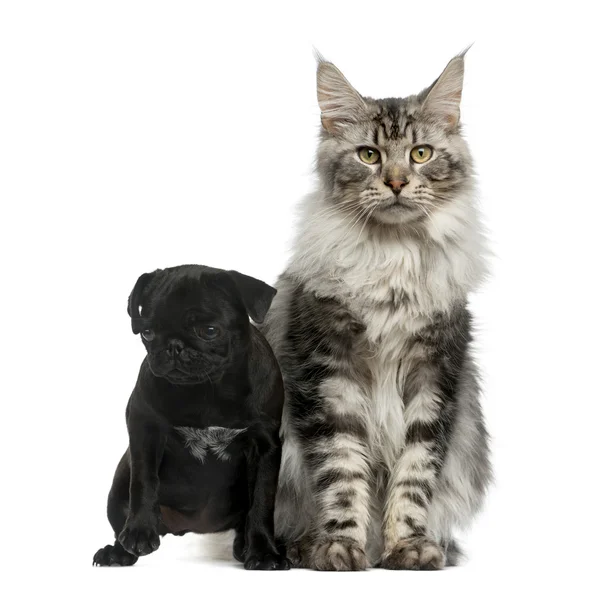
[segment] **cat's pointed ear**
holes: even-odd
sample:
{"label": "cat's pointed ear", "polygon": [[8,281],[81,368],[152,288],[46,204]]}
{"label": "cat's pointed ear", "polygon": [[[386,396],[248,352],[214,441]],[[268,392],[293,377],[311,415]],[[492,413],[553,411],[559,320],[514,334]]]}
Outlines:
{"label": "cat's pointed ear", "polygon": [[460,103],[462,94],[464,73],[464,59],[465,51],[450,61],[438,79],[423,93],[424,97],[422,108],[423,112],[431,114],[440,120],[450,129],[455,129],[458,125],[460,118]]}
{"label": "cat's pointed ear", "polygon": [[321,112],[321,121],[324,129],[333,134],[346,124],[363,118],[366,112],[366,105],[364,99],[352,86],[337,67],[317,54],[318,65],[317,76],[317,91],[318,101]]}

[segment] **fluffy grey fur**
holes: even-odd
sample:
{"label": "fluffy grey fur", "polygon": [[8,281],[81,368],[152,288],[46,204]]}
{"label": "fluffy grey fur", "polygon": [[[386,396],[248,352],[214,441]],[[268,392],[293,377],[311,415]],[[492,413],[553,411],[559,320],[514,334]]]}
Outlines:
{"label": "fluffy grey fur", "polygon": [[234,429],[217,426],[211,426],[201,429],[190,427],[175,427],[175,430],[179,432],[185,439],[185,445],[196,458],[203,464],[209,451],[213,453],[219,460],[227,461],[231,458],[226,449],[236,437],[247,429]]}
{"label": "fluffy grey fur", "polygon": [[[277,532],[288,544],[290,557],[297,565],[326,570],[360,570],[373,563],[389,569],[438,569],[455,562],[458,552],[453,530],[468,523],[481,505],[490,477],[487,435],[480,408],[477,371],[471,356],[471,319],[467,307],[467,294],[477,286],[484,272],[482,239],[474,199],[471,156],[460,132],[459,112],[463,75],[463,55],[454,58],[432,86],[419,94],[402,99],[375,100],[361,96],[334,65],[321,60],[318,69],[318,94],[323,126],[317,161],[319,188],[305,200],[292,261],[277,283],[278,293],[263,328],[282,366],[286,388],[283,428],[284,445],[276,517]],[[428,162],[417,163],[410,152],[419,145],[431,150]],[[365,163],[363,148],[380,155],[376,162]]]}

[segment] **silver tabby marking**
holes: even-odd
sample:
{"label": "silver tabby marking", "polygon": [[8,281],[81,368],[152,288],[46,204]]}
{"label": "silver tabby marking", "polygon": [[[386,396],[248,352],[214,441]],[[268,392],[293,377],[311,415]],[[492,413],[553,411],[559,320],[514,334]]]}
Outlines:
{"label": "silver tabby marking", "polygon": [[182,435],[185,440],[185,446],[189,449],[191,454],[203,464],[209,451],[211,451],[219,460],[226,461],[231,458],[226,449],[239,434],[247,430],[245,429],[233,429],[217,426],[210,426],[203,429],[188,427],[175,427],[175,430]]}
{"label": "silver tabby marking", "polygon": [[[484,277],[483,245],[474,197],[471,156],[460,132],[459,109],[463,77],[462,55],[453,59],[433,85],[419,94],[403,99],[374,100],[360,95],[333,64],[321,60],[318,71],[318,95],[323,125],[317,161],[320,188],[306,198],[291,263],[277,282],[278,293],[263,328],[282,366],[286,389],[283,423],[284,445],[276,515],[277,533],[288,542],[290,558],[298,565],[324,570],[358,570],[377,563],[392,569],[438,569],[458,559],[454,530],[467,524],[480,507],[491,476],[486,431],[481,413],[477,370],[471,355],[471,321],[466,298]],[[430,160],[419,164],[410,156],[413,148],[424,145],[432,150]],[[364,147],[381,155],[375,163],[368,163],[360,156]]]}

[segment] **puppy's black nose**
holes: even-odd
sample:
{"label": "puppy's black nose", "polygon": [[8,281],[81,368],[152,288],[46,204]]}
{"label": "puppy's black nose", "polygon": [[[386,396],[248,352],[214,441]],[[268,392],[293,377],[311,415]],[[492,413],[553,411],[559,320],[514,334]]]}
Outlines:
{"label": "puppy's black nose", "polygon": [[179,356],[184,348],[184,344],[181,340],[177,339],[170,339],[167,345],[167,349],[168,353],[172,356]]}

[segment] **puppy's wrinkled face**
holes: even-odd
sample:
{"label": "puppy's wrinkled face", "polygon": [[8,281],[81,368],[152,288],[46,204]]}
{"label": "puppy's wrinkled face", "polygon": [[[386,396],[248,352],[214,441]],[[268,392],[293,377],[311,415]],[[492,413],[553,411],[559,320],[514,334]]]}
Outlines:
{"label": "puppy's wrinkled face", "polygon": [[225,274],[204,273],[200,275],[172,277],[164,270],[165,277],[160,276],[154,279],[152,289],[142,309],[139,327],[142,339],[148,353],[147,359],[152,373],[158,377],[162,377],[175,384],[192,384],[206,381],[226,371],[239,359],[239,355],[245,351],[249,336],[249,324],[248,315],[232,283]]}

